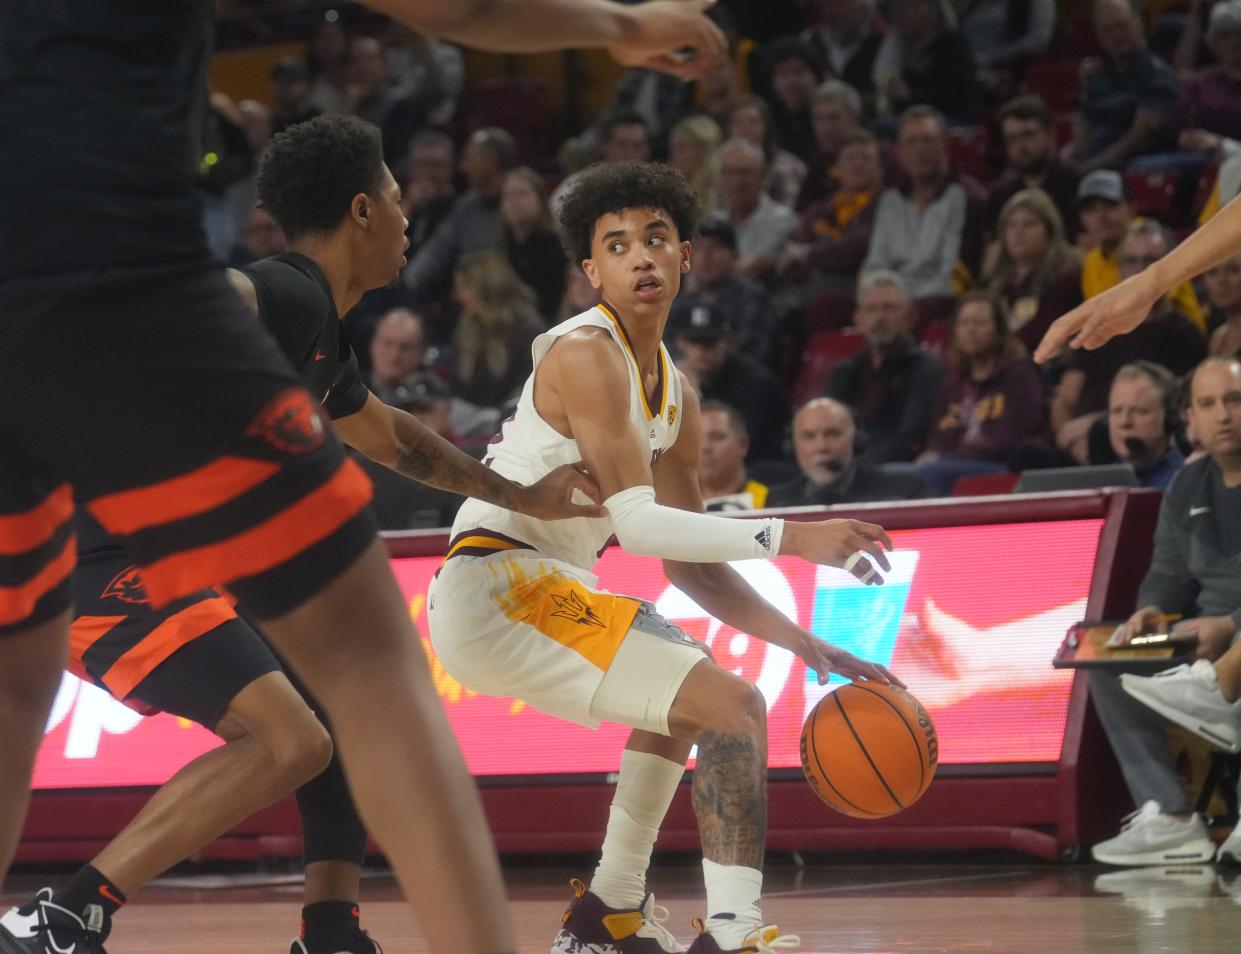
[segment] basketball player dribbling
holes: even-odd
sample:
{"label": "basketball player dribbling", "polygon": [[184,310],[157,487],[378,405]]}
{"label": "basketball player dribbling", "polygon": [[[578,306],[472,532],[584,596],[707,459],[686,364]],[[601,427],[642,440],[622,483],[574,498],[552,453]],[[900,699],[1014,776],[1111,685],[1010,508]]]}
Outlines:
{"label": "basketball player dribbling", "polygon": [[605,303],[552,328],[533,343],[535,369],[488,460],[499,473],[524,483],[563,463],[583,460],[601,489],[608,516],[552,523],[509,513],[477,500],[468,500],[457,517],[448,554],[428,594],[431,641],[446,670],[471,690],[518,698],[543,711],[593,728],[605,719],[631,726],[601,857],[588,891],[579,881],[553,954],[658,954],[683,950],[665,927],[644,881],[652,847],[693,745],[698,747],[692,794],[703,846],[708,916],[690,950],[696,954],[789,950],[798,940],[761,921],[760,898],[766,819],[766,706],[756,687],[717,666],[703,647],[657,615],[649,603],[600,591],[590,569],[613,534],[630,553],[662,557],[668,578],[720,621],[793,652],[825,681],[830,671],[855,679],[896,681],[884,667],[858,659],[801,629],[756,593],[725,561],[795,555],[813,562],[847,568],[865,582],[879,583],[889,539],[880,527],[852,520],[799,523],[774,519],[736,520],[704,514],[697,476],[700,422],[698,398],[659,343],[683,273],[688,272],[697,198],[677,172],[662,164],[614,163],[589,169],[561,207],[560,220],[569,255],[580,263]]}
{"label": "basketball player dribbling", "polygon": [[[67,651],[75,545],[72,521],[75,500],[122,542],[134,559],[152,601],[160,606],[201,588],[225,583],[262,621],[267,634],[324,704],[359,810],[392,862],[433,949],[509,954],[517,950],[498,865],[474,786],[454,741],[369,511],[370,484],[323,424],[318,408],[268,334],[258,327],[206,246],[193,178],[199,162],[215,4],[206,0],[136,3],[113,0],[6,0],[0,8],[0,318],[14,347],[0,350],[0,872],[8,871],[27,803],[30,774]],[[712,68],[724,51],[722,35],[703,16],[706,0],[647,3],[636,9],[600,0],[375,0],[373,5],[414,28],[492,49],[529,52],[574,46],[607,48],[626,65],[644,64],[690,78]]]}

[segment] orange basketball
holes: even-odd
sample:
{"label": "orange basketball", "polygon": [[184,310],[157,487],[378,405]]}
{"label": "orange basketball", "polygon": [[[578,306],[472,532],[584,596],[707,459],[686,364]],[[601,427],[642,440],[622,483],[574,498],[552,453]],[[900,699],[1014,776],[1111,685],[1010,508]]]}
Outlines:
{"label": "orange basketball", "polygon": [[845,684],[823,698],[813,709],[802,729],[800,748],[803,771],[814,792],[827,804],[843,814],[864,819],[887,817],[908,807],[920,798],[932,781],[937,765],[938,744],[935,727],[923,706],[910,694],[894,686],[867,682]]}

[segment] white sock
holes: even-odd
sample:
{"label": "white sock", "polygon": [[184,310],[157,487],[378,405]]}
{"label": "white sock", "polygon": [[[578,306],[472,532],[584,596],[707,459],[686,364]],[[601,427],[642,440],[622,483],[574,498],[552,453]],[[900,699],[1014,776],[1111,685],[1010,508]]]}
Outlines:
{"label": "white sock", "polygon": [[721,865],[704,858],[703,865],[707,897],[707,914],[706,929],[724,951],[740,948],[744,941],[762,926],[760,900],[763,876],[761,871],[750,867]]}
{"label": "white sock", "polygon": [[683,765],[655,755],[626,749],[622,755],[620,771],[600,860],[590,884],[590,890],[612,908],[632,909],[639,908],[646,894],[645,878],[652,850],[662,822],[684,773]]}

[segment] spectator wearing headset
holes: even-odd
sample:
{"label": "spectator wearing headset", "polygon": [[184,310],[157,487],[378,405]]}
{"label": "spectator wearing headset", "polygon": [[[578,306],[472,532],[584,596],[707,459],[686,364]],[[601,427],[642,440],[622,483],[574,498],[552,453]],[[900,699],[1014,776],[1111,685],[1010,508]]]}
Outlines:
{"label": "spectator wearing headset", "polygon": [[1149,361],[1139,360],[1121,367],[1112,381],[1105,425],[1101,423],[1091,435],[1090,463],[1101,464],[1115,461],[1128,462],[1133,466],[1141,486],[1165,491],[1185,463],[1185,458],[1176,441],[1176,433],[1180,423],[1178,381],[1165,367]]}

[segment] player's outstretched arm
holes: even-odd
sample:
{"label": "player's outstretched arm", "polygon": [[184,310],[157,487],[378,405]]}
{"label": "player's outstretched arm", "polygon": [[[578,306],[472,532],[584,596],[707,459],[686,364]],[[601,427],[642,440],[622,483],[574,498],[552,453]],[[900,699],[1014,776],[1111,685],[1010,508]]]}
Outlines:
{"label": "player's outstretched arm", "polygon": [[[821,683],[826,683],[829,673],[834,672],[851,679],[863,678],[903,685],[885,667],[865,661],[810,634],[764,599],[738,572],[726,563],[692,563],[664,560],[664,568],[669,580],[689,596],[704,610],[725,624],[793,652],[818,674]],[[697,396],[687,382],[683,382],[683,423],[677,442],[654,466],[656,497],[662,505],[701,514],[704,508],[697,471],[700,440],[700,410]]]}
{"label": "player's outstretched arm", "polygon": [[1036,350],[1035,360],[1041,363],[1050,359],[1066,344],[1075,348],[1096,349],[1117,335],[1130,331],[1141,323],[1161,296],[1182,283],[1198,276],[1241,250],[1241,197],[1238,197],[1162,259],[1106,292],[1087,301],[1052,324]]}
{"label": "player's outstretched arm", "polygon": [[594,500],[598,500],[598,489],[594,482],[577,467],[566,465],[553,471],[536,484],[527,487],[508,480],[465,453],[427,427],[411,414],[384,404],[372,393],[359,413],[333,421],[333,425],[342,440],[369,458],[422,483],[453,493],[476,498],[498,506],[547,520],[601,516],[606,512],[597,503],[579,504],[572,501],[573,492],[578,489]]}
{"label": "player's outstretched arm", "polygon": [[727,53],[727,44],[719,28],[704,15],[716,0],[653,0],[628,6],[611,0],[363,0],[370,6],[416,29],[470,46],[500,52],[526,53],[578,48],[606,48],[621,64],[661,70],[686,80],[705,76]]}

